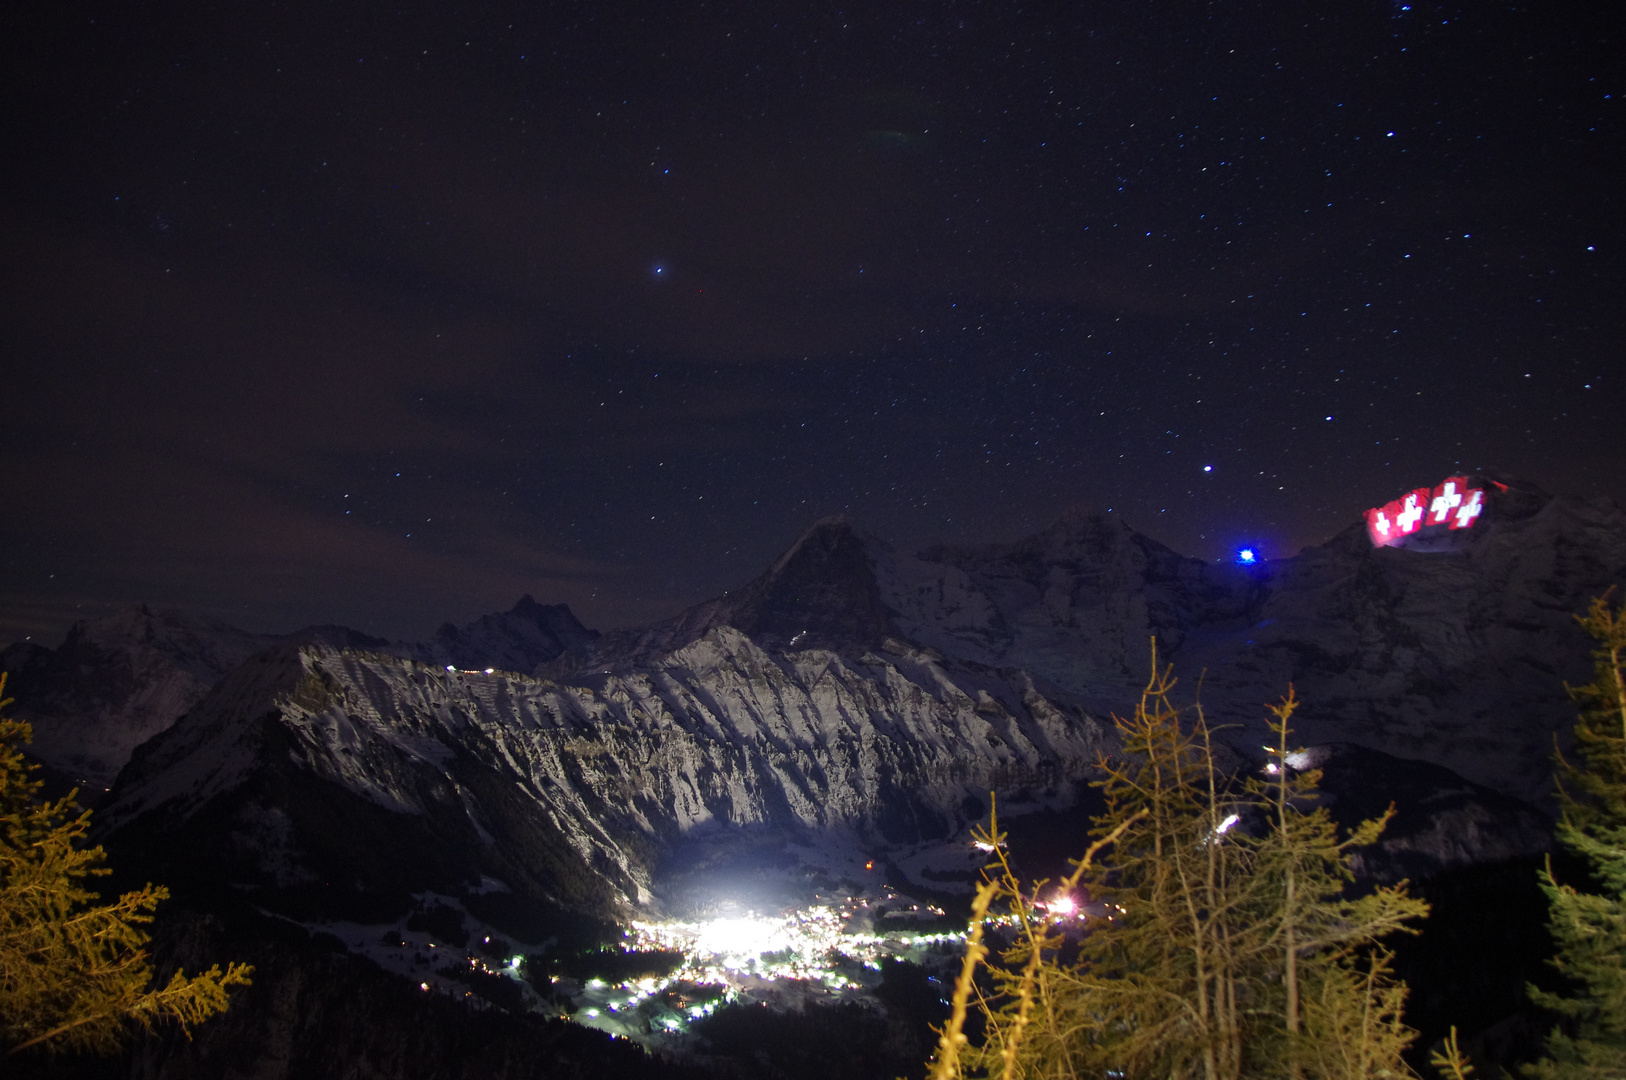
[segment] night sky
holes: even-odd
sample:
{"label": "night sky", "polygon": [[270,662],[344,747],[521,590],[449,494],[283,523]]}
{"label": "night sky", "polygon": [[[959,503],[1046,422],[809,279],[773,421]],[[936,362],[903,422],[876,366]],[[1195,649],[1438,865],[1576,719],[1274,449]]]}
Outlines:
{"label": "night sky", "polygon": [[752,577],[818,517],[838,512],[902,547],[1016,539],[1078,505],[1113,513],[1183,553],[1218,560],[1246,541],[1275,558],[1328,538],[1372,506],[1465,468],[1501,467],[1555,491],[1626,497],[1626,327],[1622,29],[1619,3],[966,3],[864,4],[847,11],[792,4],[109,3],[12,5],[0,38],[0,401],[0,637],[56,643],[71,621],[132,601],[182,606],[265,631],[327,621],[414,640],[532,593],[603,629],[662,617]]}

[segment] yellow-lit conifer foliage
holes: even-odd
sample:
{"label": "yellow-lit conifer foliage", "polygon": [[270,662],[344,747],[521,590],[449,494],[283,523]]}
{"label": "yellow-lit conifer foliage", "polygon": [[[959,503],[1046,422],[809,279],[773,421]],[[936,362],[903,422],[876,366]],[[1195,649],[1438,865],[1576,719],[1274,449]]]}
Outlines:
{"label": "yellow-lit conifer foliage", "polygon": [[[251,967],[236,963],[189,977],[177,971],[164,986],[154,987],[144,927],[168,891],[150,884],[107,903],[90,887],[91,879],[108,874],[103,848],[84,846],[90,814],[76,810],[74,793],[54,802],[39,800],[40,785],[21,750],[33,735],[29,724],[0,716],[0,1052],[11,1054],[30,1049],[112,1051],[133,1026],[149,1027],[161,1021],[176,1021],[184,1030],[227,1007],[227,987],[248,983]],[[5,676],[0,673],[0,698],[4,694]]]}
{"label": "yellow-lit conifer foliage", "polygon": [[[1375,842],[1388,818],[1366,822],[1344,838],[1315,798],[1319,772],[1293,770],[1290,720],[1299,703],[1292,694],[1271,709],[1273,738],[1265,777],[1243,780],[1222,773],[1200,708],[1186,724],[1170,698],[1175,681],[1158,665],[1132,716],[1116,720],[1122,750],[1099,761],[1108,810],[1095,821],[1095,840],[1061,890],[1086,889],[1095,913],[1075,951],[1039,903],[1045,883],[1024,889],[1006,861],[996,833],[983,838],[1000,860],[976,896],[975,912],[1008,910],[1016,941],[991,963],[976,934],[932,1070],[933,1078],[1123,1078],[1347,1080],[1412,1075],[1400,1055],[1414,1036],[1400,1018],[1406,987],[1390,973],[1388,952],[1377,942],[1428,910],[1401,885],[1347,898],[1350,848]],[[977,1046],[962,1031],[968,1001],[981,1005],[986,1036]],[[980,962],[990,969],[987,984],[971,978]]]}

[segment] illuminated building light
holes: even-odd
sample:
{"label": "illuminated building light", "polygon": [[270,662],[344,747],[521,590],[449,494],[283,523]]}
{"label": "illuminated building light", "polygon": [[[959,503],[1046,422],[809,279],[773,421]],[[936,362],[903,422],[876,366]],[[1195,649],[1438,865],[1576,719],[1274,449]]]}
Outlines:
{"label": "illuminated building light", "polygon": [[1483,489],[1470,487],[1467,476],[1449,477],[1433,488],[1418,488],[1398,499],[1366,511],[1365,516],[1369,537],[1374,546],[1393,546],[1426,528],[1442,526],[1450,531],[1471,527],[1483,511]]}
{"label": "illuminated building light", "polygon": [[1077,901],[1069,895],[1059,895],[1048,902],[1046,909],[1053,915],[1064,918],[1074,916],[1078,911]]}
{"label": "illuminated building light", "polygon": [[1252,548],[1248,547],[1244,547],[1237,552],[1236,559],[1237,563],[1244,566],[1255,565],[1258,560],[1258,553]]}

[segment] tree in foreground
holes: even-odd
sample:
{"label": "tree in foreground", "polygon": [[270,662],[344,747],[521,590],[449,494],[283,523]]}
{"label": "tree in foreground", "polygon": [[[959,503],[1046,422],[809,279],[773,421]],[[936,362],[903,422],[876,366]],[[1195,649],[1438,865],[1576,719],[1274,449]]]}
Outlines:
{"label": "tree in foreground", "polygon": [[[1095,841],[1067,880],[1024,889],[1000,853],[998,871],[976,893],[976,913],[1003,910],[1016,939],[989,967],[991,992],[981,991],[973,973],[988,957],[977,923],[932,1070],[934,1080],[961,1076],[1175,1078],[1291,1077],[1300,1080],[1411,1075],[1400,1055],[1415,1034],[1399,1018],[1406,987],[1392,975],[1380,939],[1428,910],[1401,885],[1348,900],[1349,848],[1374,842],[1388,818],[1366,823],[1341,840],[1326,810],[1313,806],[1319,773],[1294,770],[1289,721],[1298,703],[1291,695],[1272,710],[1274,737],[1266,778],[1238,782],[1219,771],[1202,711],[1185,727],[1170,698],[1175,680],[1155,666],[1154,674],[1131,718],[1116,719],[1123,752],[1100,761],[1107,812],[1095,821]],[[1055,914],[1082,887],[1098,909],[1072,960]],[[973,998],[985,1022],[985,1039],[973,1047],[962,1028]],[[996,820],[981,840],[1001,853]]]}
{"label": "tree in foreground", "polygon": [[1549,901],[1549,928],[1557,950],[1552,964],[1570,985],[1558,993],[1530,987],[1532,1001],[1559,1014],[1559,1021],[1546,1040],[1547,1057],[1524,1070],[1532,1078],[1626,1077],[1626,609],[1612,608],[1606,597],[1595,599],[1581,623],[1599,643],[1594,652],[1594,678],[1589,684],[1569,689],[1580,710],[1574,730],[1579,763],[1558,758],[1560,814],[1557,841],[1587,864],[1594,888],[1586,891],[1557,881],[1549,865],[1541,883]]}
{"label": "tree in foreground", "polygon": [[[101,847],[84,847],[90,814],[76,811],[74,792],[58,801],[39,801],[40,787],[21,751],[33,734],[28,724],[0,716],[0,1050],[11,1055],[27,1049],[112,1051],[130,1029],[172,1020],[185,1029],[227,1008],[227,987],[248,983],[252,968],[236,963],[189,977],[177,971],[166,984],[156,988],[146,949],[152,910],[169,894],[151,884],[104,904],[89,886],[91,879],[109,874]],[[5,676],[0,673],[0,698],[4,694]]]}

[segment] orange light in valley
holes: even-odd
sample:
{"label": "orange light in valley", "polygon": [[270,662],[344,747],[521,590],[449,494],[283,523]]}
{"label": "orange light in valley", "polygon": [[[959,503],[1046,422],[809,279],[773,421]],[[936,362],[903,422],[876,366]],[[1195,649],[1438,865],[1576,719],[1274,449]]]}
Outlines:
{"label": "orange light in valley", "polygon": [[872,860],[870,861],[866,861],[865,866],[865,870],[872,870],[874,865]]}

